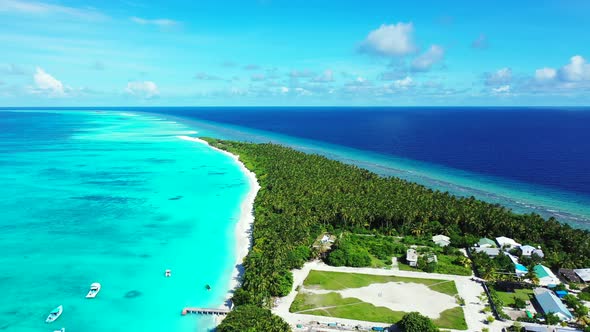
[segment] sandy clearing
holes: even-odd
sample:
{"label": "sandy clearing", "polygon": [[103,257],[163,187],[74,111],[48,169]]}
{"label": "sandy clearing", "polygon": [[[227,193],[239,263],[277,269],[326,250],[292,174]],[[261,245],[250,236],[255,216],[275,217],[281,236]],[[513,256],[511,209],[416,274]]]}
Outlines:
{"label": "sandy clearing", "polygon": [[456,307],[457,305],[455,298],[446,294],[434,291],[422,284],[413,283],[389,282],[388,283],[372,284],[365,287],[349,289],[338,291],[343,297],[357,298],[364,302],[370,303],[379,307],[385,307],[395,311],[401,311],[408,312],[417,311],[425,315],[434,319],[439,318],[442,311]]}

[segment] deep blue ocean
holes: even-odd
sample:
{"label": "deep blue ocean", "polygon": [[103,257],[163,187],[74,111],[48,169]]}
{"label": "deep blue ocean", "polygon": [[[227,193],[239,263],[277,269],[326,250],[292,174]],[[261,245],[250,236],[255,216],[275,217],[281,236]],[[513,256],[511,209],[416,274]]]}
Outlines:
{"label": "deep blue ocean", "polygon": [[558,188],[590,195],[590,109],[506,108],[249,108],[166,109],[167,113],[231,124],[330,143],[449,167],[472,172]]}

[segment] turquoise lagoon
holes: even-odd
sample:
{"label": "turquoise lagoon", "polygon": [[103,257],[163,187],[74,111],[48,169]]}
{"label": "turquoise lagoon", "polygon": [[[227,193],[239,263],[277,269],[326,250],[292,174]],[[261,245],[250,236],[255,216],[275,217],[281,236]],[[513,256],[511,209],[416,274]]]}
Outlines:
{"label": "turquoise lagoon", "polygon": [[[0,264],[0,331],[53,331],[65,326],[67,331],[204,331],[214,326],[213,318],[179,315],[184,306],[219,306],[224,303],[235,266],[235,229],[240,213],[240,204],[249,190],[247,178],[231,158],[203,144],[178,139],[179,135],[195,136],[196,132],[183,124],[156,116],[121,112],[0,112]],[[51,325],[44,322],[49,311],[61,304],[65,307],[63,315]],[[95,300],[84,299],[91,282],[100,282],[103,288]],[[172,277],[164,278],[164,269],[172,269]],[[204,288],[207,283],[213,287],[209,292]]]}

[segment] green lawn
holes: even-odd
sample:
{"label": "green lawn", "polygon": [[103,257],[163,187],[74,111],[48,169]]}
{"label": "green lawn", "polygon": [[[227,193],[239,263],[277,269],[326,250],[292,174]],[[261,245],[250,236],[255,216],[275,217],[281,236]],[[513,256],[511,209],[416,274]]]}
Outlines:
{"label": "green lawn", "polygon": [[531,289],[517,289],[514,293],[510,292],[504,292],[496,290],[497,293],[499,298],[503,301],[505,307],[506,306],[512,306],[514,303],[514,298],[515,296],[522,299],[526,301],[530,301],[533,297],[533,290]]}
{"label": "green lawn", "polygon": [[409,265],[401,261],[403,260],[399,259],[398,260],[398,266],[399,270],[406,271],[421,271],[417,269],[417,268],[409,266]]}
{"label": "green lawn", "polygon": [[435,279],[411,278],[407,277],[387,276],[373,275],[354,273],[322,271],[312,270],[304,282],[305,287],[314,287],[327,290],[340,290],[348,288],[358,288],[367,286],[376,283],[399,282],[424,284],[431,289],[438,292],[449,295],[454,296],[458,293],[454,281]]}
{"label": "green lawn", "polygon": [[454,329],[461,330],[467,330],[467,325],[465,320],[463,308],[461,307],[457,307],[449,309],[442,312],[439,318],[433,321],[437,327],[442,328]]}
{"label": "green lawn", "polygon": [[[399,311],[394,311],[384,307],[377,307],[369,303],[364,302],[356,298],[343,298],[339,293],[313,294],[299,292],[296,297],[290,308],[290,312],[295,312],[304,314],[351,319],[394,324],[404,316],[405,312]],[[442,312],[440,318],[433,321],[438,327],[461,330],[466,330],[467,326],[464,318],[463,309],[460,307],[455,307]]]}
{"label": "green lawn", "polygon": [[390,268],[391,266],[384,263],[385,262],[381,260],[373,255],[370,254],[371,262],[371,266],[369,267],[376,268]]}
{"label": "green lawn", "polygon": [[322,307],[339,306],[362,302],[358,299],[354,298],[344,298],[338,293],[333,292],[325,294],[312,294],[303,292],[299,292],[290,307],[290,312],[296,312]]}
{"label": "green lawn", "polygon": [[446,274],[458,275],[465,276],[471,276],[473,273],[471,267],[467,267],[455,264],[454,263],[458,256],[453,256],[438,254],[437,256],[438,262],[436,266],[435,273]]}

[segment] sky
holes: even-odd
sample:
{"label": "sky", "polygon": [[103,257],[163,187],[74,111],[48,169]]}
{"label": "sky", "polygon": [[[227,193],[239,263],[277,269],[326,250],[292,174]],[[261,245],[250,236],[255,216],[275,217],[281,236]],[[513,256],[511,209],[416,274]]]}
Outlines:
{"label": "sky", "polygon": [[221,0],[165,1],[115,0],[61,1],[0,0],[0,106],[328,106],[411,106],[438,105],[442,106],[499,105],[589,106],[590,98],[590,0],[413,1],[337,0]]}

